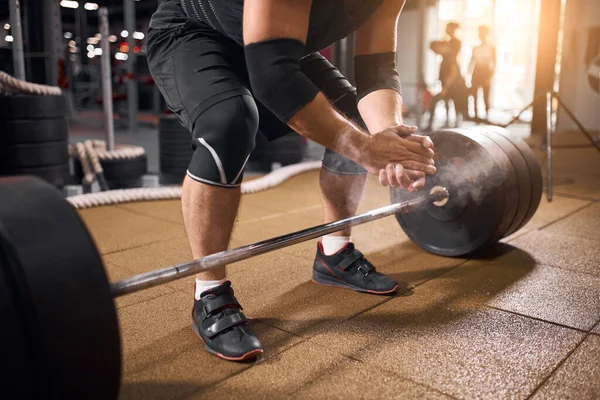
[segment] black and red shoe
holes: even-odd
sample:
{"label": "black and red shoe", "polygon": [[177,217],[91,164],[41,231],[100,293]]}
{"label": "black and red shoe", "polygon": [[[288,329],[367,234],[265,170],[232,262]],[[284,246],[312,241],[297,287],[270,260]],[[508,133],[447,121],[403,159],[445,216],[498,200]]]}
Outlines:
{"label": "black and red shoe", "polygon": [[241,311],[242,307],[235,297],[229,280],[222,284],[201,294],[200,300],[195,300],[192,312],[192,328],[203,341],[208,352],[228,361],[242,361],[254,359],[263,353],[262,345],[256,336],[252,333],[247,320]]}
{"label": "black and red shoe", "polygon": [[346,288],[361,292],[384,295],[395,293],[398,289],[399,285],[396,281],[376,271],[375,267],[368,261],[360,251],[356,249],[353,243],[349,243],[343,248],[333,255],[325,255],[321,241],[317,246],[317,252],[313,268],[313,282],[324,285]]}

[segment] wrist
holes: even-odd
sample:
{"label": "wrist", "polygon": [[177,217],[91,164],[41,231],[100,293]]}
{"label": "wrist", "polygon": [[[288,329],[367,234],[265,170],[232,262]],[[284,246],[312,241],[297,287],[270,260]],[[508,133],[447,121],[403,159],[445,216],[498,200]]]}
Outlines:
{"label": "wrist", "polygon": [[370,134],[350,125],[338,133],[336,143],[336,148],[331,150],[355,162],[360,165],[363,163],[365,150],[368,145]]}

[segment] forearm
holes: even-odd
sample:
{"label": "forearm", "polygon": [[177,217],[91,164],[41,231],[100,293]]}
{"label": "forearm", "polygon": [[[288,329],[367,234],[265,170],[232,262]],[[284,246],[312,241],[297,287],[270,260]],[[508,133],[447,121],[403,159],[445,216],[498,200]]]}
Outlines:
{"label": "forearm", "polygon": [[319,93],[314,99],[303,107],[290,118],[287,123],[290,127],[303,136],[335,152],[360,164],[361,162],[361,150],[365,145],[368,135],[338,112],[334,108],[323,94]]}
{"label": "forearm", "polygon": [[362,98],[358,103],[358,108],[361,116],[371,134],[374,134],[392,126],[397,126],[403,124],[402,107],[403,104],[401,95],[397,91],[389,89],[384,89],[372,92]]}

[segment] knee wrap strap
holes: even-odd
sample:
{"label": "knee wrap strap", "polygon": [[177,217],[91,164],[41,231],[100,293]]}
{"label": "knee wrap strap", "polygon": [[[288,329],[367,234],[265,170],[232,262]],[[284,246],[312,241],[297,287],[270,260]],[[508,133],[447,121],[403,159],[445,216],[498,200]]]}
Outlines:
{"label": "knee wrap strap", "polygon": [[189,177],[200,182],[223,187],[239,187],[243,177],[243,171],[250,154],[254,148],[259,119],[256,105],[251,97],[245,95],[231,98],[220,102],[211,107],[196,119],[193,129],[193,144],[194,152],[187,171]]}

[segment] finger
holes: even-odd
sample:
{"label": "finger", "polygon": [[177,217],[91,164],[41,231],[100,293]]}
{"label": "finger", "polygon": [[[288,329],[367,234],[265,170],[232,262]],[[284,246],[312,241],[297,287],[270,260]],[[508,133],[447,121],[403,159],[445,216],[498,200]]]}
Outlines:
{"label": "finger", "polygon": [[427,174],[434,174],[438,171],[437,170],[435,166],[416,161],[408,160],[400,162],[406,170],[419,171],[423,172]]}
{"label": "finger", "polygon": [[405,174],[404,171],[404,167],[400,164],[395,164],[394,167],[396,181],[399,183],[400,187],[404,189],[408,187],[412,182]]}
{"label": "finger", "polygon": [[386,170],[385,169],[381,169],[379,172],[378,176],[380,184],[381,184],[385,187],[388,186],[388,182]]}
{"label": "finger", "polygon": [[425,178],[421,178],[416,180],[410,185],[409,190],[411,191],[415,191],[419,190],[425,186],[426,180]]}
{"label": "finger", "polygon": [[392,130],[400,136],[409,136],[414,134],[418,129],[419,128],[415,126],[403,125],[399,125],[388,128]]}
{"label": "finger", "polygon": [[407,137],[403,137],[399,140],[402,140],[405,148],[409,151],[415,154],[427,157],[432,160],[435,155],[434,151],[430,148],[423,147],[420,143],[416,143],[411,140],[407,140]]}
{"label": "finger", "polygon": [[412,135],[404,137],[403,138],[407,140],[421,144],[422,147],[434,150],[434,142],[429,138],[431,137],[422,135],[412,134]]}
{"label": "finger", "polygon": [[398,181],[396,179],[395,173],[394,164],[388,164],[386,167],[386,173],[389,184],[392,187],[398,187],[399,185]]}
{"label": "finger", "polygon": [[426,176],[426,173],[423,171],[410,170],[405,167],[404,169],[404,173],[413,181],[418,179],[423,178]]}
{"label": "finger", "polygon": [[404,173],[403,173],[399,180],[400,183],[402,188],[405,189],[409,188],[411,186],[412,182],[412,180]]}

